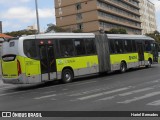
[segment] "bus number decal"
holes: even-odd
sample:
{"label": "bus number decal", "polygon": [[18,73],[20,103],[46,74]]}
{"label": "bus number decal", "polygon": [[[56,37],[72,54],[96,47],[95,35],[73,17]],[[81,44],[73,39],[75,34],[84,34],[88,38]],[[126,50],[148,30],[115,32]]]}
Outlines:
{"label": "bus number decal", "polygon": [[76,61],[74,60],[67,60],[65,61],[66,65],[68,63],[74,63]]}
{"label": "bus number decal", "polygon": [[58,60],[58,65],[68,64],[77,62],[74,60]]}

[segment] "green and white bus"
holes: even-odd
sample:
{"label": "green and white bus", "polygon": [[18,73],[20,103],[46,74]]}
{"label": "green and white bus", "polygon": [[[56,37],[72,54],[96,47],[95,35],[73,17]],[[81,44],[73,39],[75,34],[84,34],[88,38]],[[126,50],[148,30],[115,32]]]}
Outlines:
{"label": "green and white bus", "polygon": [[125,35],[107,34],[97,35],[90,33],[52,33],[48,34],[31,35],[7,40],[8,41],[3,42],[2,53],[2,79],[4,83],[17,84],[28,84],[44,82],[55,80],[61,80],[65,83],[71,82],[75,78],[83,76],[118,70],[124,73],[127,69],[142,66],[151,67],[151,64],[158,61],[157,45],[153,39],[149,37],[141,35]]}

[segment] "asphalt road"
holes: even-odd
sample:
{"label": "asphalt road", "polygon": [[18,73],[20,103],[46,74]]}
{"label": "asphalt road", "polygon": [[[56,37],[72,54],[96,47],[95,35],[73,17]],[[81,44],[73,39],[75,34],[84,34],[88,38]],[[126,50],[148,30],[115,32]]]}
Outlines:
{"label": "asphalt road", "polygon": [[10,85],[4,85],[0,80],[0,111],[160,111],[160,65],[153,65],[152,68],[147,69],[145,68],[130,70],[123,74],[117,73],[117,72],[105,75],[77,79],[73,82],[68,84],[61,84],[57,82],[51,82],[43,84],[35,85],[20,86]]}

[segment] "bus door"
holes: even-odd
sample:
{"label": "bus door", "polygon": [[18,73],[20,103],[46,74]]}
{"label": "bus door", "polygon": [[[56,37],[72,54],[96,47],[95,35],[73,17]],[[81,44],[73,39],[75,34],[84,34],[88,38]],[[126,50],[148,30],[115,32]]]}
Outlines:
{"label": "bus door", "polygon": [[41,72],[41,80],[43,81],[54,80],[52,79],[56,78],[56,73],[55,75],[56,69],[56,64],[54,50],[54,45],[52,44],[48,44],[50,45],[40,45],[39,48],[40,52],[40,56]]}
{"label": "bus door", "polygon": [[137,48],[138,52],[139,60],[141,63],[142,66],[142,61],[144,61],[144,53],[143,44],[141,43],[137,43]]}
{"label": "bus door", "polygon": [[158,62],[159,52],[158,54],[159,50],[159,47],[157,43],[153,43],[152,48],[153,60],[153,62]]}

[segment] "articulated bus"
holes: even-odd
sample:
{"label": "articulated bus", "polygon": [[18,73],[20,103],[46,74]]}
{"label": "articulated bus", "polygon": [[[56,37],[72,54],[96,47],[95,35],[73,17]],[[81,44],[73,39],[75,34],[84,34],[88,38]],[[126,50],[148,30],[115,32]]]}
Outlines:
{"label": "articulated bus", "polygon": [[44,82],[55,80],[60,80],[64,83],[70,82],[75,78],[83,76],[113,71],[118,70],[123,73],[128,69],[142,66],[151,67],[151,64],[158,61],[157,45],[152,38],[141,35],[127,35],[107,34],[97,35],[90,33],[52,33],[48,34],[31,35],[7,40],[8,41],[3,42],[2,53],[2,79],[4,83],[17,84],[28,84]]}

